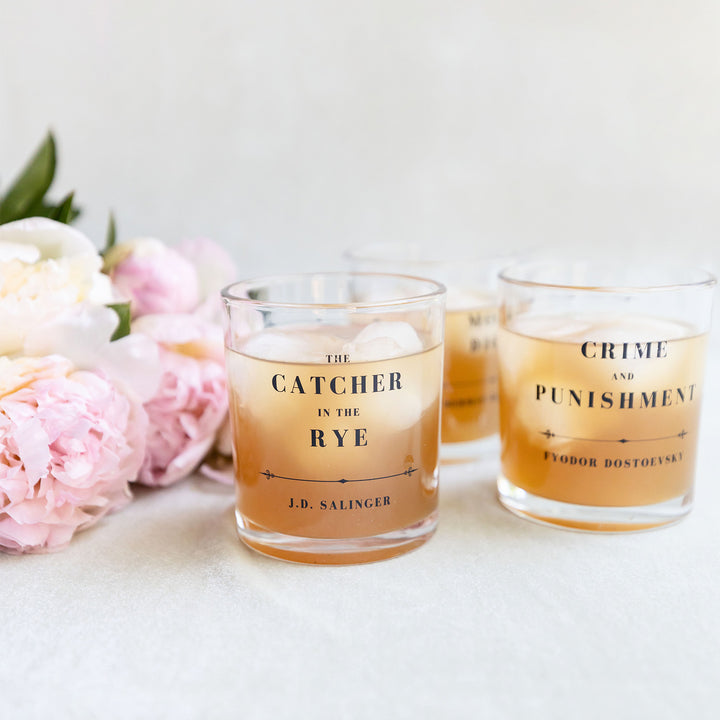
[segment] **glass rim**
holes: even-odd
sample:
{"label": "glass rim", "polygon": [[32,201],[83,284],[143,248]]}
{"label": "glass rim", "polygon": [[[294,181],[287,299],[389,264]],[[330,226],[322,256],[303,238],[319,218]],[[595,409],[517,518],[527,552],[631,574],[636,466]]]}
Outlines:
{"label": "glass rim", "polygon": [[[273,275],[265,275],[234,282],[220,290],[221,298],[228,303],[239,303],[260,306],[266,308],[313,309],[327,308],[332,309],[370,309],[388,307],[393,307],[422,302],[445,296],[447,290],[444,284],[429,278],[414,275],[395,273],[342,271],[330,271],[326,272],[310,272],[284,273]],[[303,301],[305,302],[258,299],[236,294],[236,288],[268,287],[274,284],[302,281],[310,281],[322,278],[363,278],[398,279],[419,283],[428,288],[427,292],[369,301]]]}
{"label": "glass rim", "polygon": [[[590,260],[578,260],[558,261],[549,260],[545,261],[532,261],[516,263],[505,267],[498,274],[499,280],[510,285],[529,288],[605,293],[611,294],[671,292],[691,289],[712,288],[717,284],[717,277],[711,272],[699,266],[686,265],[674,267],[657,263],[649,263],[646,267],[653,271],[665,270],[669,275],[680,275],[684,272],[697,275],[697,279],[685,280],[669,280],[665,282],[641,283],[580,283],[553,281],[520,277],[520,273],[545,268],[566,269],[580,265],[593,266]],[[607,264],[600,267],[608,268]]]}

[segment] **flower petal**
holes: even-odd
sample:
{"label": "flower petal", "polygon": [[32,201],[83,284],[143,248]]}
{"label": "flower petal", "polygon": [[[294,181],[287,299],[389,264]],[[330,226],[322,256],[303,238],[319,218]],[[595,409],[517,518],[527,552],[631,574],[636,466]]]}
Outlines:
{"label": "flower petal", "polygon": [[38,248],[40,252],[40,259],[46,259],[68,257],[84,254],[88,254],[97,258],[97,268],[101,267],[101,261],[97,250],[93,244],[84,234],[68,225],[46,218],[34,217],[11,222],[0,226],[0,243],[30,244]]}
{"label": "flower petal", "polygon": [[26,336],[23,350],[25,355],[36,356],[58,354],[69,358],[78,369],[86,369],[94,367],[101,348],[109,342],[118,322],[118,317],[112,309],[102,306],[84,304],[72,306],[56,316],[29,329]]}

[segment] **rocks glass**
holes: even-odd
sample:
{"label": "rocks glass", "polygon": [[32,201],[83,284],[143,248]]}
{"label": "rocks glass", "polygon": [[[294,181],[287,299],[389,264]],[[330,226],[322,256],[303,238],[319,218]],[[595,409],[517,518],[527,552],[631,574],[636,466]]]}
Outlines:
{"label": "rocks glass", "polygon": [[700,270],[610,267],[568,262],[537,262],[511,266],[500,275],[500,322],[499,335],[501,470],[498,481],[499,499],[508,509],[522,516],[559,526],[596,531],[638,530],[673,523],[689,512],[692,503],[706,348],[715,278]]}
{"label": "rocks glass", "polygon": [[277,276],[237,283],[222,291],[225,308],[225,340],[237,495],[236,514],[238,534],[247,545],[265,554],[297,562],[331,564],[368,562],[401,554],[424,543],[433,533],[437,524],[439,428],[445,289],[440,283],[408,276],[354,273],[328,273]]}
{"label": "rocks glass", "polygon": [[442,282],[447,288],[442,424],[442,447],[441,456],[443,463],[471,463],[497,453],[498,411],[496,334],[498,313],[497,298],[497,273],[507,261],[499,257],[476,258],[460,257],[444,257],[440,247],[434,254],[413,245],[399,244],[376,244],[355,248],[344,254],[353,269],[410,273]]}

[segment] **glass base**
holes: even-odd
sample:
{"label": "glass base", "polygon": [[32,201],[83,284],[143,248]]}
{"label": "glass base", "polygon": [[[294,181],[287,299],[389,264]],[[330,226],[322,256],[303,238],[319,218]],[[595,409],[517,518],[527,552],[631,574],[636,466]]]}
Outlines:
{"label": "glass base", "polygon": [[692,508],[692,491],[671,500],[651,505],[626,507],[592,506],[571,504],[534,495],[516,486],[500,473],[497,482],[499,500],[509,510],[520,517],[546,525],[587,532],[628,532],[652,529],[675,523],[684,518]]}
{"label": "glass base", "polygon": [[369,537],[347,538],[309,538],[289,535],[267,530],[251,522],[236,510],[237,531],[240,538],[248,547],[264,555],[296,563],[330,565],[348,565],[374,562],[398,556],[420,547],[432,537],[437,526],[438,518],[437,510],[420,522],[385,534]]}
{"label": "glass base", "polygon": [[442,465],[467,464],[480,462],[499,455],[500,444],[498,434],[494,434],[474,441],[453,443],[444,443],[441,445],[440,460]]}

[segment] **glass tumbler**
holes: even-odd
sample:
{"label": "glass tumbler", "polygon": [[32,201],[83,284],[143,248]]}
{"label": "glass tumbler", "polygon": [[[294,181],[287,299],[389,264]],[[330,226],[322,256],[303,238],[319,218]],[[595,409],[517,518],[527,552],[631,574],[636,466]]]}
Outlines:
{"label": "glass tumbler", "polygon": [[395,556],[421,545],[430,538],[437,524],[439,429],[445,290],[438,282],[407,276],[354,273],[326,273],[276,276],[236,283],[224,289],[226,355],[236,484],[236,515],[238,535],[248,546],[264,554],[303,563],[340,564],[367,562]]}
{"label": "glass tumbler", "polygon": [[681,268],[602,266],[582,262],[551,262],[514,265],[500,274],[500,323],[499,334],[501,469],[498,480],[499,500],[517,515],[559,526],[594,531],[638,530],[673,523],[688,513],[692,504],[707,338],[715,278],[706,271]]}
{"label": "glass tumbler", "polygon": [[434,254],[411,244],[371,244],[346,251],[345,257],[352,269],[409,273],[442,282],[447,288],[443,398],[441,433],[441,459],[444,464],[467,464],[496,455],[498,426],[498,389],[496,339],[498,321],[497,274],[508,261],[500,257],[442,257],[441,251]]}

